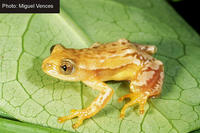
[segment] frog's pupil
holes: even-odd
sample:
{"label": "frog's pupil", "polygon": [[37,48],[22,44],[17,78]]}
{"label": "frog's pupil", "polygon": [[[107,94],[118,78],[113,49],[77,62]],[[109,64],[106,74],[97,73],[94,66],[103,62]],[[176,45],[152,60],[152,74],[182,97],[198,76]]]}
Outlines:
{"label": "frog's pupil", "polygon": [[65,65],[63,65],[62,68],[65,72],[67,70],[67,66]]}

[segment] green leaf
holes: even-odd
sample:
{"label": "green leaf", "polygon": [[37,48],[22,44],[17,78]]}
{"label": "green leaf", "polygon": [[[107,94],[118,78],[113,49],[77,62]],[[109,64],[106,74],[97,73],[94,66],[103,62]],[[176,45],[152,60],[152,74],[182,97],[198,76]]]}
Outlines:
{"label": "green leaf", "polygon": [[193,133],[200,133],[200,130],[195,130],[197,131],[190,132]]}
{"label": "green leaf", "polygon": [[13,120],[17,120],[11,116],[5,112],[4,112],[0,110],[0,116],[4,118],[12,119]]}
{"label": "green leaf", "polygon": [[33,124],[20,122],[18,121],[14,121],[1,118],[0,119],[0,132],[3,133],[20,133],[24,132],[29,133],[71,133],[73,132],[68,132],[55,129],[51,128],[44,127]]}
{"label": "green leaf", "polygon": [[168,132],[189,132],[200,128],[200,64],[199,60],[200,54],[200,36],[181,18],[177,14],[165,1],[161,0],[69,0],[61,0],[61,14],[0,14],[0,109],[19,120],[36,124],[75,132],[71,126],[75,120],[65,122],[64,124],[60,124],[56,121],[59,116],[68,115],[70,110],[74,108],[79,109],[88,106],[99,93],[95,91],[79,82],[65,82],[51,77],[42,72],[41,67],[42,60],[48,56],[50,47],[54,44],[61,43],[68,48],[83,48],[88,47],[95,42],[104,42],[115,41],[121,38],[126,38],[134,42],[148,44],[155,44],[158,48],[158,53],[154,56],[164,62],[165,68],[165,78],[164,85],[161,97],[149,100],[145,107],[146,111],[144,115],[139,115],[137,108],[131,108],[126,111],[126,116],[124,120],[119,119],[119,112],[125,103],[118,103],[117,99],[125,94],[129,93],[127,82],[109,82],[108,84],[114,88],[115,93],[112,99],[106,107],[91,119],[85,120],[83,125],[77,129],[77,132],[134,132],[146,132],[150,133],[161,132],[163,133]]}

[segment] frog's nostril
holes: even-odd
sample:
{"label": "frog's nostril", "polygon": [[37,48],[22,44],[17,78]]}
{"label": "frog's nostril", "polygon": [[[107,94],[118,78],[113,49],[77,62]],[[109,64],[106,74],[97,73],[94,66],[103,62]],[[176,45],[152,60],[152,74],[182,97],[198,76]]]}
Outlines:
{"label": "frog's nostril", "polygon": [[52,65],[48,63],[42,65],[43,70],[45,70],[51,67]]}
{"label": "frog's nostril", "polygon": [[51,67],[52,65],[48,63],[47,62],[46,67]]}

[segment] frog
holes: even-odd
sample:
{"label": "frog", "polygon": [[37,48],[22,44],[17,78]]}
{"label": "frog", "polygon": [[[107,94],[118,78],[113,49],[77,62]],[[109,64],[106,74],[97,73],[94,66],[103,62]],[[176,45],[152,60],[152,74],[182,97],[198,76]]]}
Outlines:
{"label": "frog", "polygon": [[124,119],[126,109],[134,105],[139,105],[139,114],[143,115],[145,111],[144,108],[146,103],[148,99],[154,97],[159,96],[162,90],[162,86],[164,78],[164,66],[162,62],[152,56],[157,50],[156,46],[152,45],[146,45],[135,43],[133,43],[126,39],[121,38],[117,41],[113,42],[103,43],[94,43],[91,47],[87,48],[80,49],[66,48],[60,44],[53,45],[50,50],[50,56],[45,59],[42,64],[42,68],[45,73],[56,78],[67,81],[80,81],[89,87],[95,90],[99,91],[99,94],[93,102],[87,107],[83,109],[72,109],[70,115],[64,116],[58,118],[58,122],[62,123],[77,117],[77,121],[71,126],[76,129],[82,124],[84,120],[92,117],[102,110],[109,101],[114,93],[114,89],[107,85],[106,81],[124,81],[124,80],[129,82],[130,93],[123,96],[118,99],[119,103],[125,99],[129,99],[129,101],[125,104],[121,110],[120,114],[120,118]]}

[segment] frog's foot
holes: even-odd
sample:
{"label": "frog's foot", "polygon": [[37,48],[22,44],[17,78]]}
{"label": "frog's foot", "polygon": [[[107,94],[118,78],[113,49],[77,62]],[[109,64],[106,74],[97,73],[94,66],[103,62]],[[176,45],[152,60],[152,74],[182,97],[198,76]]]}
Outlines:
{"label": "frog's foot", "polygon": [[144,106],[147,101],[148,97],[148,95],[144,93],[140,92],[135,92],[128,94],[124,96],[123,96],[117,100],[120,102],[126,98],[130,98],[130,101],[124,105],[124,107],[122,109],[120,114],[120,118],[124,118],[125,114],[125,110],[129,107],[134,105],[135,104],[139,104],[139,108],[140,114],[143,114],[144,112]]}
{"label": "frog's foot", "polygon": [[73,109],[71,110],[71,114],[67,116],[65,116],[58,118],[58,122],[61,123],[65,122],[67,120],[74,119],[72,118],[78,117],[78,119],[76,123],[72,125],[74,126],[71,126],[75,129],[79,127],[83,122],[83,120],[87,119],[86,115],[87,117],[87,110],[85,109],[81,110],[77,110]]}

